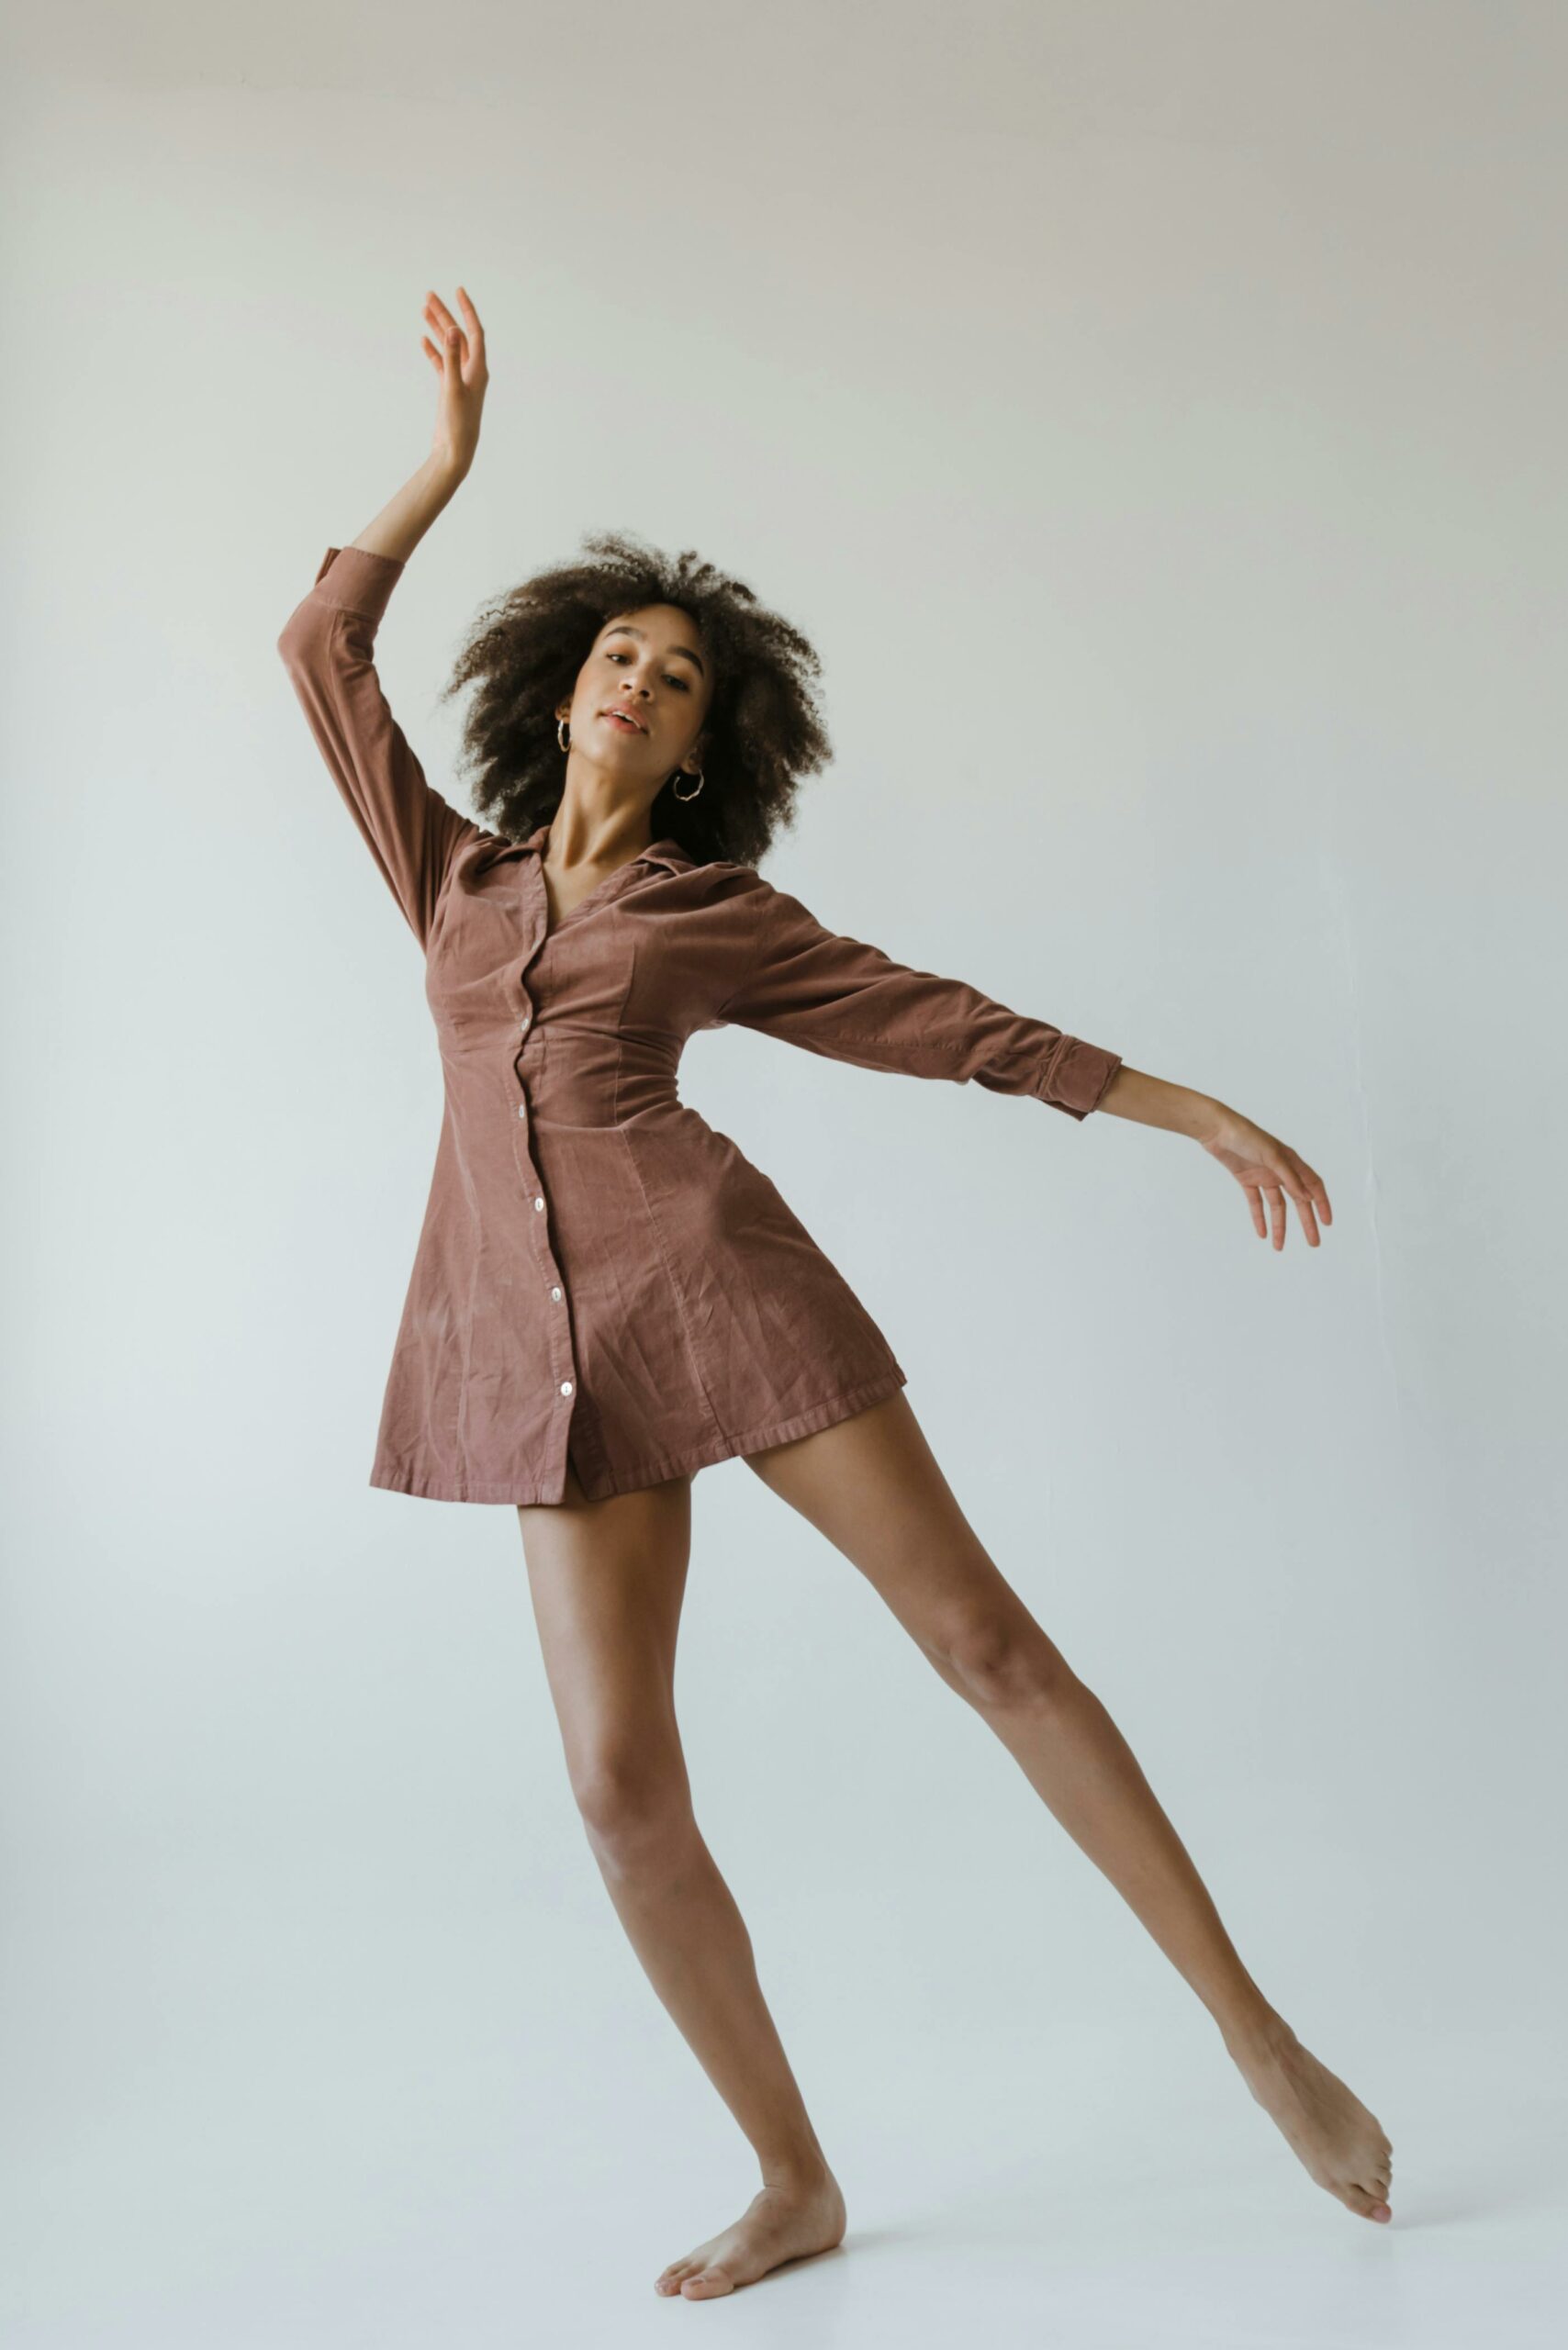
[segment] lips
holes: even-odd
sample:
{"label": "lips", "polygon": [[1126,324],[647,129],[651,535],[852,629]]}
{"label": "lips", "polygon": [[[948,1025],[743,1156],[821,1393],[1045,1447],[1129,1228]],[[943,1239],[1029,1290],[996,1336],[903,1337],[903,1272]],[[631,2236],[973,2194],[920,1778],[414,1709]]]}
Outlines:
{"label": "lips", "polygon": [[622,728],[641,733],[646,732],[646,728],[632,718],[629,712],[616,706],[610,706],[601,712],[610,722],[621,724]]}

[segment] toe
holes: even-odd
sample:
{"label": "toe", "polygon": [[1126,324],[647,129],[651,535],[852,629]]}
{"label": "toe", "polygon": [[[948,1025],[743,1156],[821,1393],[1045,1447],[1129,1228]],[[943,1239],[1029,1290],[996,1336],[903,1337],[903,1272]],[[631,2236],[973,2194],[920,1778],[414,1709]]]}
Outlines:
{"label": "toe", "polygon": [[688,2277],[683,2282],[682,2290],[688,2294],[707,2298],[728,2292],[734,2289],[733,2280],[724,2269],[716,2265],[711,2265]]}

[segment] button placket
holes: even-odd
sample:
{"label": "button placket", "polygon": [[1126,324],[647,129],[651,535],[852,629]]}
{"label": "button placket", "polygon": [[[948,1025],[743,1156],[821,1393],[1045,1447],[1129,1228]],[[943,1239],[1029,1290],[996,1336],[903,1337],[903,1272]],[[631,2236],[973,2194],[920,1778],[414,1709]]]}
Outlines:
{"label": "button placket", "polygon": [[[572,1358],[570,1327],[568,1323],[564,1326],[565,1363],[557,1359],[555,1366],[559,1395],[569,1400],[577,1393],[575,1377],[560,1377],[560,1370],[576,1371]],[[526,1038],[534,1023],[533,1007],[525,993],[517,1016],[520,1035]],[[521,1096],[517,1105],[517,1117],[526,1125],[529,1107],[526,1087],[521,1069],[514,1059],[514,1069]],[[558,1271],[550,1248],[546,1225],[535,1226],[543,1243],[547,1275]],[[547,1203],[542,1190],[532,1194],[532,1213],[543,1216]],[[551,1280],[549,1292],[553,1302],[564,1304],[565,1292],[561,1281]],[[526,1148],[523,1155],[524,1172],[538,1181],[536,1169]],[[556,1342],[553,1334],[549,1342],[551,1356],[558,1356]]]}

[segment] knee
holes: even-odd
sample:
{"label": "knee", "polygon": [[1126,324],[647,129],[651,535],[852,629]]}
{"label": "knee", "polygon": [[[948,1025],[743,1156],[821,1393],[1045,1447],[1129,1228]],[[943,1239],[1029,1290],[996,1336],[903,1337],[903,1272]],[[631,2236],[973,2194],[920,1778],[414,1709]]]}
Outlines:
{"label": "knee", "polygon": [[980,1710],[1042,1707],[1058,1698],[1073,1678],[1062,1654],[1026,1610],[1002,1612],[989,1607],[958,1615],[943,1625],[929,1650],[937,1669],[947,1681]]}
{"label": "knee", "polygon": [[572,1771],[573,1794],[588,1840],[600,1862],[621,1874],[653,1873],[667,1866],[680,1854],[694,1829],[684,1770],[662,1757],[612,1746],[580,1761]]}

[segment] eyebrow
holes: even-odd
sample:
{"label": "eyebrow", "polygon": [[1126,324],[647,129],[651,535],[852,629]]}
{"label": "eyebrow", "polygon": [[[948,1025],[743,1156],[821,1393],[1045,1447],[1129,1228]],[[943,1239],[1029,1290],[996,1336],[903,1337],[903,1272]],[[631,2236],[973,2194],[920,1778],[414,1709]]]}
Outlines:
{"label": "eyebrow", "polygon": [[[672,647],[669,657],[684,657],[693,662],[700,672],[706,676],[705,666],[700,655],[684,646]],[[619,632],[628,632],[645,640],[646,632],[631,623],[617,623],[605,632],[607,637]]]}

